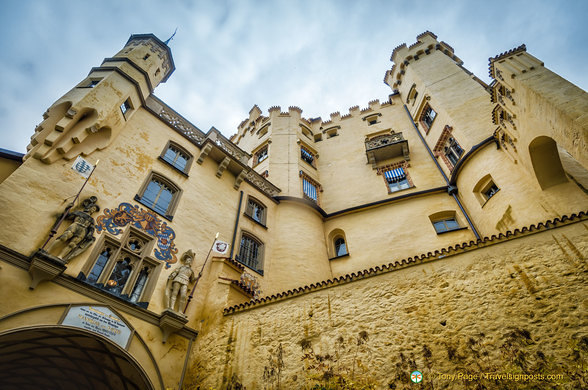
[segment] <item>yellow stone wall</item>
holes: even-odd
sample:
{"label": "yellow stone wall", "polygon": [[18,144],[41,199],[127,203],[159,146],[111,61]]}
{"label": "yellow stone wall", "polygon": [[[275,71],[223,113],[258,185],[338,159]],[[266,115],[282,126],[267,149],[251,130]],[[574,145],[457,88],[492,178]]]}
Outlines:
{"label": "yellow stone wall", "polygon": [[0,184],[15,171],[22,163],[18,161],[15,161],[11,159],[5,158],[0,157]]}
{"label": "yellow stone wall", "polygon": [[[588,253],[587,226],[585,221],[552,230],[537,233],[470,251],[403,267],[384,274],[317,290],[226,315],[215,331],[199,337],[188,380],[192,385],[216,389],[226,388],[229,383],[239,383],[247,388],[289,388],[311,388],[317,384],[325,386],[343,380],[354,388],[409,386],[409,372],[418,369],[424,374],[424,383],[437,387],[466,388],[480,384],[490,388],[500,384],[517,387],[514,381],[495,382],[485,379],[451,381],[440,378],[440,374],[526,373],[563,374],[563,379],[557,382],[572,385],[583,375],[574,358],[574,349],[585,359],[586,328],[582,318],[588,304],[585,292],[586,257]],[[554,382],[530,382],[532,387]]]}

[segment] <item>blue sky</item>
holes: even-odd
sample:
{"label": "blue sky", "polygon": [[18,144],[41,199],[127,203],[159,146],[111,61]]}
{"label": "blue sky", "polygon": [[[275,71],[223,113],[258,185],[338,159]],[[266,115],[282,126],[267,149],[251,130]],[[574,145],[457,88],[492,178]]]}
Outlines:
{"label": "blue sky", "polygon": [[164,41],[178,28],[177,34],[170,44],[177,70],[167,82],[155,90],[156,95],[205,132],[213,125],[230,137],[255,103],[265,112],[272,106],[298,106],[303,109],[303,116],[328,118],[331,112],[345,112],[354,104],[364,108],[371,99],[386,99],[392,90],[383,83],[385,71],[391,67],[390,54],[401,43],[413,44],[417,35],[428,29],[453,47],[468,69],[488,83],[488,58],[525,43],[529,52],[544,62],[545,66],[586,90],[588,86],[587,14],[588,1],[577,0],[541,1],[392,1],[293,1],[119,1],[0,0],[0,26],[3,42],[0,58],[0,148],[24,152],[30,137],[48,107],[87,75],[91,67],[100,65],[102,59],[114,55],[133,33],[153,33]]}

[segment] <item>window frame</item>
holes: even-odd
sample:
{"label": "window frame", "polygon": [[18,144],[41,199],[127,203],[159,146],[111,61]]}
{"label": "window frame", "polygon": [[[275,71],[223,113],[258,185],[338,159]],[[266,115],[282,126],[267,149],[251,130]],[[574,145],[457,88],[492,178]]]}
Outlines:
{"label": "window frame", "polygon": [[[300,147],[300,160],[304,161],[307,164],[315,169],[317,168],[316,163],[316,162],[318,158],[318,154],[315,150],[299,140],[298,143]],[[309,155],[310,155],[312,159],[313,160],[309,161],[305,158],[305,152]]]}
{"label": "window frame", "polygon": [[[265,244],[258,238],[253,234],[245,230],[241,230],[239,241],[239,248],[238,252],[235,256],[235,260],[244,266],[259,274],[263,276],[264,274],[264,264]],[[254,268],[251,264],[242,259],[243,255],[241,254],[243,245],[243,239],[247,239],[257,245],[257,263],[258,267]]]}
{"label": "window frame", "polygon": [[[150,235],[130,225],[119,239],[105,231],[78,275],[78,279],[103,291],[145,309],[147,308],[156,286],[164,263],[150,256],[157,239]],[[125,258],[130,258],[131,270],[120,293],[115,292],[107,285],[117,264]],[[107,247],[112,251],[94,282],[89,279],[100,257]],[[149,268],[147,279],[143,284],[138,297],[133,301],[133,296],[138,284],[140,275],[145,268]],[[133,250],[129,244],[136,240],[143,244],[139,250]]]}
{"label": "window frame", "polygon": [[[480,179],[474,187],[473,191],[476,197],[480,203],[481,207],[484,207],[492,198],[496,196],[498,192],[502,189],[497,185],[494,179],[491,174],[487,174]],[[489,197],[487,193],[492,187],[496,187],[496,189]]]}
{"label": "window frame", "polygon": [[94,77],[90,78],[89,78],[83,82],[77,87],[80,88],[87,88],[91,89],[97,86],[103,79],[102,77],[98,78]]}
{"label": "window frame", "polygon": [[[415,187],[407,168],[409,167],[408,161],[403,161],[397,163],[384,166],[377,169],[378,175],[381,175],[386,185],[389,195],[394,194],[401,191],[410,189]],[[404,173],[404,179],[398,181],[390,182],[386,176],[386,172],[394,170],[400,168],[402,169]],[[397,187],[399,188],[393,190],[392,183],[406,183],[407,187],[403,188]]]}
{"label": "window frame", "polygon": [[[441,157],[450,172],[452,172],[455,167],[464,155],[465,151],[452,133],[453,129],[450,125],[446,125],[443,130],[436,144],[433,149],[433,153],[436,158]],[[458,157],[454,162],[450,156]]]}
{"label": "window frame", "polygon": [[[267,214],[267,207],[261,202],[256,198],[248,195],[247,199],[247,203],[245,207],[244,214],[252,220],[258,224],[266,228]],[[261,212],[261,218],[257,219],[254,215],[254,211],[252,203],[257,205]]]}
{"label": "window frame", "polygon": [[134,108],[130,97],[129,97],[123,101],[124,102],[120,104],[119,108],[122,114],[126,121],[128,117]]}
{"label": "window frame", "polygon": [[[255,167],[263,162],[269,158],[269,143],[265,142],[256,149],[253,153],[253,166],[251,167]],[[265,151],[265,153],[264,157],[260,160],[260,154],[264,151]]]}
{"label": "window frame", "polygon": [[[194,156],[183,147],[177,143],[173,141],[169,140],[158,158],[177,171],[187,176],[190,169],[194,160]],[[176,166],[174,162],[176,162],[178,157],[177,153],[173,163],[166,159],[167,151],[172,148],[177,149],[178,153],[184,154],[186,158],[186,163],[183,170]]]}
{"label": "window frame", "polygon": [[[445,211],[438,212],[428,216],[431,224],[437,235],[443,234],[451,232],[456,231],[467,229],[467,226],[464,226],[460,221],[455,210],[447,210]],[[445,228],[444,230],[438,230],[437,224],[442,223]],[[451,221],[455,223],[454,228],[448,225],[447,221]]]}
{"label": "window frame", "polygon": [[[133,199],[154,212],[171,221],[177,208],[182,191],[175,183],[163,175],[152,170]],[[155,180],[157,180],[172,190],[172,197],[164,213],[154,208],[153,205],[148,204],[143,198],[150,183]]]}
{"label": "window frame", "polygon": [[[316,204],[316,205],[320,205],[320,192],[322,192],[322,188],[318,182],[313,179],[307,174],[301,170],[299,172],[301,186],[302,198],[306,200],[310,201]],[[315,188],[316,196],[316,200],[306,193],[304,183],[305,181]]]}
{"label": "window frame", "polygon": [[[423,127],[425,131],[425,134],[428,134],[438,115],[438,114],[432,107],[428,102],[426,102],[423,107],[423,108],[420,112],[418,121]],[[423,118],[428,117],[429,117],[429,113],[428,109],[429,110],[434,113],[433,117],[430,121],[430,123],[429,123]]]}

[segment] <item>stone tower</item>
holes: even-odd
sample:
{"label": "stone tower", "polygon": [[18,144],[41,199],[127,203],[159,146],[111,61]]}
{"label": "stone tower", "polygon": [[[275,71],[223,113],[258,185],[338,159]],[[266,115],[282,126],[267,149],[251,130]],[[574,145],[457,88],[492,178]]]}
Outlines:
{"label": "stone tower", "polygon": [[104,59],[100,67],[92,68],[87,77],[53,104],[43,115],[44,120],[37,126],[28,146],[25,158],[33,157],[49,164],[62,158],[70,159],[80,154],[85,155],[104,148],[116,137],[138,107],[144,105],[146,97],[150,95],[158,84],[166,81],[175,68],[169,47],[152,34],[133,34],[124,47],[113,57]]}

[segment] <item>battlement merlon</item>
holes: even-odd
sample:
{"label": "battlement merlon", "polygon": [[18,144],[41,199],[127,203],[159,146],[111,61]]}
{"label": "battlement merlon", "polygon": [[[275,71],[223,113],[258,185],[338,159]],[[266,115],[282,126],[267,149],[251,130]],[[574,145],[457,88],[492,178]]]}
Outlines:
{"label": "battlement merlon", "polygon": [[463,65],[463,61],[456,56],[452,47],[445,42],[437,40],[437,36],[428,30],[416,37],[417,41],[413,44],[407,47],[405,43],[396,47],[393,51],[390,59],[394,64],[391,69],[386,72],[384,79],[384,83],[388,85],[395,91],[401,83],[406,67],[410,62],[418,60],[421,56],[428,55],[437,50],[445,54],[459,65]]}
{"label": "battlement merlon", "polygon": [[[515,78],[517,74],[521,74],[544,66],[544,63],[530,54],[526,50],[526,45],[522,43],[522,45],[493,57],[489,58],[489,73],[491,78],[505,82],[504,77],[511,78]],[[500,72],[497,68],[497,66],[502,68]]]}
{"label": "battlement merlon", "polygon": [[271,120],[274,116],[293,118],[302,122],[310,129],[317,130],[326,125],[330,125],[337,122],[358,116],[362,116],[370,112],[375,111],[394,104],[393,98],[399,96],[396,94],[391,94],[384,102],[380,102],[380,100],[376,99],[369,101],[367,107],[360,109],[360,106],[356,105],[349,108],[347,113],[342,114],[338,111],[334,112],[329,115],[329,119],[324,120],[320,117],[312,118],[306,118],[302,116],[303,110],[296,106],[290,106],[287,112],[283,112],[280,106],[273,106],[268,109],[268,116],[261,115],[262,112],[257,105],[254,105],[248,118],[244,120],[239,124],[237,133],[231,136],[230,141],[238,143],[241,138],[248,132],[254,132],[267,125],[267,122]]}

